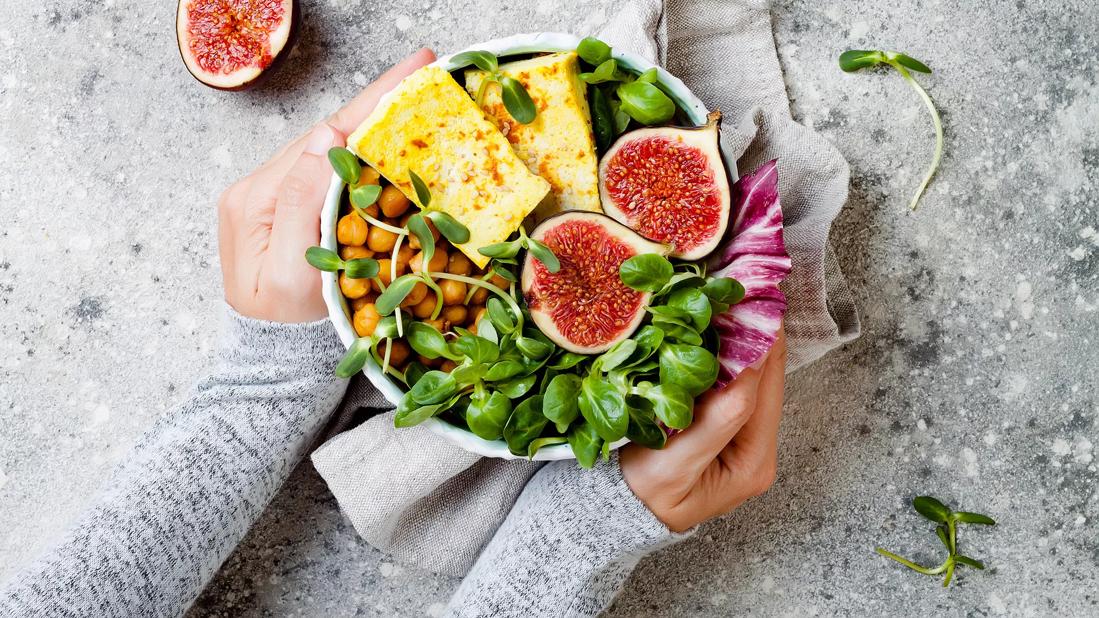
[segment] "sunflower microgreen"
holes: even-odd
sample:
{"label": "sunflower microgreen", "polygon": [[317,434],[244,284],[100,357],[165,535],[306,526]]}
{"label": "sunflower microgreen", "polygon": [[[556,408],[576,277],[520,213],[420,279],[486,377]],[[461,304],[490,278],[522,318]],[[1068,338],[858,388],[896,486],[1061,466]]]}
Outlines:
{"label": "sunflower microgreen", "polygon": [[488,84],[495,83],[501,87],[501,96],[506,110],[517,121],[523,124],[531,124],[537,116],[537,108],[523,84],[518,80],[510,76],[504,75],[499,69],[499,63],[496,56],[490,52],[481,50],[473,50],[460,53],[451,58],[451,64],[456,68],[461,68],[472,64],[485,73],[475,96],[475,101],[480,108],[483,103]]}
{"label": "sunflower microgreen", "polygon": [[995,521],[986,515],[962,511],[954,512],[938,499],[928,496],[918,496],[913,499],[913,507],[919,514],[936,524],[935,533],[949,553],[943,563],[935,567],[923,566],[879,547],[875,548],[876,552],[909,568],[920,573],[931,576],[944,575],[943,587],[947,587],[952,579],[955,568],[959,563],[977,569],[984,569],[983,562],[968,556],[958,553],[957,532],[957,523],[988,525],[995,525]]}
{"label": "sunflower microgreen", "polygon": [[910,71],[930,74],[932,70],[924,63],[903,53],[891,51],[869,50],[848,50],[839,55],[839,67],[846,72],[852,72],[885,64],[896,70],[917,93],[923,101],[931,115],[936,137],[935,147],[932,159],[916,192],[909,203],[909,208],[915,210],[920,199],[936,172],[942,157],[944,138],[940,115],[926,90],[915,80]]}

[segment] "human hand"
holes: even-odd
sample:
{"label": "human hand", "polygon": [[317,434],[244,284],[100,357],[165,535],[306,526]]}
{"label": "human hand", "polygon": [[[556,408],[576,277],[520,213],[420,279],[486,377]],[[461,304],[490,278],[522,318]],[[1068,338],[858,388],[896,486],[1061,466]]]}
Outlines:
{"label": "human hand", "polygon": [[343,108],[303,136],[292,142],[252,173],[228,188],[219,199],[219,246],[226,300],[240,314],[254,318],[279,322],[307,322],[324,318],[327,313],[321,294],[321,274],[304,260],[305,250],[319,243],[319,218],[332,171],[326,155],[330,147],[343,145],[346,138],[375,107],[380,97],[394,87],[406,76],[436,59],[431,49],[422,49],[392,67]]}
{"label": "human hand", "polygon": [[706,393],[696,407],[694,421],[688,429],[670,438],[663,450],[654,450],[634,445],[626,446],[620,454],[620,463],[623,476],[631,490],[668,528],[676,532],[685,531],[709,519],[729,512],[748,499],[765,493],[774,481],[777,464],[777,438],[782,411],[786,350],[784,333],[780,332],[761,369],[747,369],[723,390]]}

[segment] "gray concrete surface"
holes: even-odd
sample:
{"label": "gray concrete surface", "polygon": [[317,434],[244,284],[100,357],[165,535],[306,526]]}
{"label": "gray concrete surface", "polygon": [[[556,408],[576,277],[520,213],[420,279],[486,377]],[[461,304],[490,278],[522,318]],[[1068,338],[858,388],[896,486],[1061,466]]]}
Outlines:
{"label": "gray concrete surface", "polygon": [[[832,138],[852,164],[852,196],[832,235],[859,302],[866,334],[790,380],[776,489],[683,544],[645,560],[610,613],[615,616],[1099,615],[1099,505],[1093,445],[1099,442],[1099,352],[1099,79],[1096,75],[1099,10],[1091,0],[940,1],[908,2],[777,0],[774,24],[796,117]],[[449,0],[368,3],[307,0],[304,32],[294,56],[272,82],[254,92],[227,94],[206,90],[186,75],[175,48],[172,2],[62,0],[45,4],[8,2],[0,13],[0,339],[0,580],[50,544],[79,513],[113,465],[157,415],[181,397],[209,359],[221,306],[213,203],[217,193],[318,117],[334,109],[385,67],[422,44],[445,50],[515,31],[559,29],[587,34],[612,13],[618,2]],[[302,467],[191,612],[193,616],[436,615],[458,582],[400,567],[358,539],[311,468]],[[964,571],[949,591],[874,555],[876,543],[931,562],[938,548],[929,528],[905,504],[917,493],[932,493],[964,508],[991,513],[1001,522],[995,529],[964,530],[964,550],[990,563],[987,572]],[[928,121],[916,97],[894,74],[841,75],[834,57],[849,46],[904,49],[937,69],[923,80],[942,110],[948,137],[942,170],[917,213],[906,213],[905,204],[931,149]]]}

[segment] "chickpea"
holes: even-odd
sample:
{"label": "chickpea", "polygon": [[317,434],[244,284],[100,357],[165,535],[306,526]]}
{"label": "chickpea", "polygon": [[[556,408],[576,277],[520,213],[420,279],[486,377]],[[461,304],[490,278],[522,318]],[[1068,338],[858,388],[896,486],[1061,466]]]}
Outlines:
{"label": "chickpea", "polygon": [[378,252],[390,252],[395,246],[397,235],[389,231],[377,226],[372,226],[369,231],[366,243],[369,249]]}
{"label": "chickpea", "polygon": [[438,284],[442,292],[444,305],[457,305],[463,303],[466,295],[467,287],[464,282],[449,280],[443,280]]}
{"label": "chickpea", "polygon": [[381,318],[380,314],[377,311],[375,305],[371,303],[367,303],[354,313],[353,320],[353,325],[357,334],[361,337],[366,337],[373,334]]}
{"label": "chickpea", "polygon": [[468,325],[475,325],[479,318],[486,310],[484,306],[472,305],[468,305],[466,315]]}
{"label": "chickpea", "polygon": [[347,277],[345,273],[341,272],[339,276],[339,285],[344,296],[350,299],[355,299],[363,297],[370,291],[371,285],[371,280],[367,279],[355,279]]}
{"label": "chickpea", "polygon": [[377,201],[383,213],[389,217],[397,217],[403,214],[408,208],[411,202],[395,185],[387,185],[382,191]]}
{"label": "chickpea", "polygon": [[380,174],[378,171],[371,167],[364,165],[361,170],[359,181],[353,186],[358,187],[366,185],[376,185],[380,184]]}
{"label": "chickpea", "polygon": [[434,359],[428,358],[422,355],[418,355],[417,360],[426,367],[433,368],[437,366],[442,362],[443,358],[436,358]]}
{"label": "chickpea", "polygon": [[507,290],[509,288],[510,282],[506,279],[498,274],[494,274],[489,281],[489,282],[503,290]]}
{"label": "chickpea", "polygon": [[[392,279],[391,275],[392,269],[392,260],[388,259],[378,259],[379,269],[379,273],[377,279],[380,279],[383,284],[387,286],[391,283]],[[382,291],[375,281],[373,287],[374,291],[378,292]],[[399,268],[397,273],[398,277],[402,274]]]}
{"label": "chickpea", "polygon": [[[448,257],[446,251],[437,247],[434,254],[428,264],[428,267],[431,272],[443,272],[448,263]],[[413,272],[423,272],[422,264],[423,256],[422,251],[414,255],[408,264]]]}
{"label": "chickpea", "polygon": [[340,218],[337,225],[337,238],[339,242],[344,245],[360,246],[366,243],[367,236],[369,228],[368,224],[357,213],[350,213]]}
{"label": "chickpea", "polygon": [[340,248],[340,257],[345,260],[349,260],[367,258],[372,258],[375,254],[374,252],[363,246],[345,246]]}
{"label": "chickpea", "polygon": [[424,282],[417,282],[409,293],[400,304],[400,306],[405,308],[412,307],[420,303],[426,297],[429,290]]}
{"label": "chickpea", "polygon": [[374,303],[378,295],[373,292],[370,292],[360,298],[350,299],[349,305],[353,313],[361,309],[365,305],[369,303]]}
{"label": "chickpea", "polygon": [[[433,222],[428,218],[426,221],[428,227],[432,234],[434,240],[437,244],[440,238],[440,234]],[[421,248],[419,240],[414,234],[410,239],[410,243],[414,249],[419,249]]]}
{"label": "chickpea", "polygon": [[398,251],[397,258],[398,269],[403,270],[407,269],[414,254],[414,250],[410,247],[408,243],[403,243]]}
{"label": "chickpea", "polygon": [[464,305],[458,304],[444,307],[440,315],[444,319],[448,321],[452,324],[464,324],[468,314],[468,310]]}
{"label": "chickpea", "polygon": [[[390,365],[397,366],[402,366],[411,354],[411,350],[408,344],[402,339],[392,340],[392,350],[390,353]],[[388,346],[388,342],[383,342],[379,347],[379,352],[384,360],[386,350]]]}
{"label": "chickpea", "polygon": [[469,276],[472,271],[472,263],[461,251],[451,252],[448,259],[447,272],[453,274]]}
{"label": "chickpea", "polygon": [[[376,203],[374,203],[362,209],[363,212],[369,216],[375,218],[379,218],[379,209]],[[351,211],[354,212],[354,210]]]}
{"label": "chickpea", "polygon": [[414,316],[421,319],[425,319],[430,317],[434,310],[436,305],[436,296],[434,292],[428,291],[424,298],[416,305],[411,308],[411,310]]}
{"label": "chickpea", "polygon": [[450,329],[451,323],[441,317],[433,320],[423,320],[423,323],[428,325],[442,333],[446,332]]}
{"label": "chickpea", "polygon": [[479,305],[483,304],[487,301],[488,291],[486,288],[478,286],[474,292],[471,298],[470,302],[474,304]]}
{"label": "chickpea", "polygon": [[476,326],[486,313],[486,307],[480,307],[473,311],[472,312],[472,323]]}
{"label": "chickpea", "polygon": [[440,366],[440,371],[446,372],[448,373],[454,370],[458,365],[452,360],[446,359]]}

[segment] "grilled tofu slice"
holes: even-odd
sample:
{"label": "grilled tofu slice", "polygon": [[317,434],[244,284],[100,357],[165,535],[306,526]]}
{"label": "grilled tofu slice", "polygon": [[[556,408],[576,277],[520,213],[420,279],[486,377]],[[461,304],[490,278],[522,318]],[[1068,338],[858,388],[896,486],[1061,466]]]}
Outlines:
{"label": "grilled tofu slice", "polygon": [[[482,107],[498,127],[530,170],[550,183],[552,194],[535,211],[535,219],[540,220],[564,210],[601,211],[598,180],[598,162],[584,82],[579,78],[580,68],[577,55],[573,51],[546,55],[501,65],[500,72],[518,80],[523,84],[537,107],[537,116],[531,124],[523,125],[512,118],[502,103],[500,86],[490,83],[485,92]],[[486,75],[481,70],[471,69],[465,72],[466,88],[474,97]]]}
{"label": "grilled tofu slice", "polygon": [[410,180],[409,169],[425,180],[432,195],[429,207],[446,212],[470,229],[470,241],[458,247],[479,267],[484,267],[489,260],[476,249],[505,240],[517,229],[524,219],[549,193],[550,185],[527,169],[502,133],[493,125],[449,73],[440,67],[427,66],[408,76],[392,91],[384,96],[371,114],[348,138],[348,148],[377,170],[415,203],[421,205]]}

